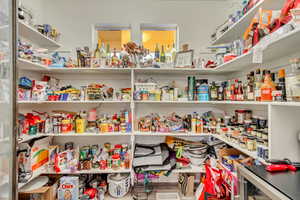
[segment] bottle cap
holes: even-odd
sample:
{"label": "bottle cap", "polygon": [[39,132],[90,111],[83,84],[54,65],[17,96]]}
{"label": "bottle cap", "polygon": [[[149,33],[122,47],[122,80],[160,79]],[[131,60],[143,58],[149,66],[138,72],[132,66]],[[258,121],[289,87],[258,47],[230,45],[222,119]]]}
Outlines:
{"label": "bottle cap", "polygon": [[284,78],[285,76],[285,69],[280,69],[278,72],[278,78]]}

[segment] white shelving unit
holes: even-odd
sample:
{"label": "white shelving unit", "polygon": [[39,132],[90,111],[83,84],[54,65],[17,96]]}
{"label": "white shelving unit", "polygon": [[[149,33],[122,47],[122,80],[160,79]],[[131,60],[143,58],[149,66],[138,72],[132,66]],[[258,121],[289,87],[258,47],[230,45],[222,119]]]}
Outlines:
{"label": "white shelving unit", "polygon": [[[278,141],[282,142],[288,148],[288,143],[284,141],[285,136],[279,133],[284,131],[280,124],[281,121],[287,123],[294,128],[287,129],[295,133],[298,127],[297,120],[300,114],[293,114],[295,119],[288,121],[288,119],[281,119],[280,112],[286,110],[283,116],[287,118],[288,114],[293,110],[300,113],[300,102],[267,102],[245,101],[209,101],[205,102],[191,101],[133,101],[133,95],[131,101],[118,101],[114,100],[108,101],[43,101],[39,102],[33,101],[18,101],[20,109],[34,107],[35,109],[40,106],[45,105],[50,110],[56,106],[78,109],[94,106],[93,104],[106,104],[101,107],[110,106],[111,111],[119,106],[126,106],[132,113],[132,133],[87,133],[77,134],[73,133],[63,134],[40,134],[23,138],[18,142],[20,143],[29,141],[35,138],[46,136],[53,137],[57,140],[68,141],[75,141],[75,144],[86,141],[100,143],[107,139],[108,141],[113,142],[120,140],[124,142],[125,139],[132,147],[131,158],[133,158],[133,150],[138,137],[146,141],[152,141],[156,137],[174,136],[179,137],[193,137],[197,138],[206,137],[213,137],[218,139],[237,149],[245,154],[264,163],[266,162],[258,157],[256,152],[251,152],[242,148],[238,145],[230,142],[219,135],[206,134],[200,133],[181,133],[141,132],[135,129],[135,124],[140,114],[145,115],[144,109],[150,112],[160,112],[168,106],[173,113],[175,108],[183,110],[189,107],[198,108],[215,106],[229,110],[233,110],[237,107],[250,107],[259,112],[267,112],[269,124],[269,142],[270,158],[275,158],[282,159],[282,152],[278,153]],[[151,76],[149,75],[163,76],[167,79],[176,76],[183,76],[185,79],[187,75],[202,76],[209,78],[210,76],[221,75],[226,77],[234,72],[247,70],[257,65],[252,63],[253,52],[251,51],[214,69],[195,69],[159,68],[139,68],[127,69],[102,67],[104,68],[52,68],[38,63],[34,63],[23,59],[18,59],[17,63],[19,70],[26,73],[59,75],[59,76],[68,78],[68,81],[76,82],[79,76],[97,76],[98,80],[102,81],[102,78],[113,77],[108,81],[113,81],[123,86],[123,82],[118,80],[127,81],[133,92],[134,90],[134,84],[138,76]],[[277,59],[296,51],[300,51],[300,47],[298,44],[300,40],[300,30],[298,29],[274,39],[270,42],[264,51],[264,62]],[[251,9],[247,14],[214,42],[214,44],[218,44],[234,40],[241,36],[241,31],[245,29],[249,24],[250,20],[261,5],[265,8],[277,7],[282,6],[283,1],[264,0]],[[56,49],[61,47],[61,45],[41,34],[33,28],[19,21],[19,34],[23,37],[40,45],[52,49]],[[132,166],[130,169],[112,170],[94,170],[65,173],[65,172],[58,174],[90,174],[113,173],[129,173],[133,176]],[[205,173],[203,166],[192,166],[185,169],[179,169],[173,171],[176,173]],[[35,178],[42,174],[57,174],[53,171],[49,170],[45,170],[39,173],[35,173],[29,182]],[[296,161],[295,158],[300,157],[300,149],[290,153],[290,158]],[[18,187],[20,188],[28,183],[20,183]],[[98,138],[106,135],[106,139]],[[294,136],[288,136],[290,141]],[[116,74],[118,79],[114,80]]]}
{"label": "white shelving unit", "polygon": [[111,169],[105,170],[94,169],[88,170],[82,170],[73,172],[69,171],[65,172],[58,172],[58,173],[52,170],[49,170],[49,169],[42,173],[45,174],[62,174],[66,175],[71,174],[102,174],[119,173],[130,173],[132,169],[131,168],[129,169],[121,169],[115,170]]}

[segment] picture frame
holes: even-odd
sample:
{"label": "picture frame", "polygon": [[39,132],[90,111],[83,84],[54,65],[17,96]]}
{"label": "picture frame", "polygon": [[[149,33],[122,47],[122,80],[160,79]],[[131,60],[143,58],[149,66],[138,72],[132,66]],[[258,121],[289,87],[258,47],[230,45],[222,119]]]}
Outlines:
{"label": "picture frame", "polygon": [[187,51],[181,51],[176,54],[174,63],[174,67],[177,68],[192,68],[193,62],[194,50],[189,50]]}

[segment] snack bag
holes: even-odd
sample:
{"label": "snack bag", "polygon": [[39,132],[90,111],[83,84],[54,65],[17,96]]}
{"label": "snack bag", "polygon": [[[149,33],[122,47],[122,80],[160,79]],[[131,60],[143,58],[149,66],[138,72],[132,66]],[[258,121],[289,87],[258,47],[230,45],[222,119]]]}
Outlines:
{"label": "snack bag", "polygon": [[58,200],[78,200],[79,198],[79,177],[66,176],[60,178],[60,186],[58,190]]}

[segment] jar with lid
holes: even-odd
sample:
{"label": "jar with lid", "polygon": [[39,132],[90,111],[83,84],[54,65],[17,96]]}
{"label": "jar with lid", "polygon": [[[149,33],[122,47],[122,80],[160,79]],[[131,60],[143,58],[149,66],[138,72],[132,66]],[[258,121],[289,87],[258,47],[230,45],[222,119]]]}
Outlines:
{"label": "jar with lid", "polygon": [[261,134],[262,132],[262,137],[260,137],[264,140],[268,140],[268,132],[262,131]]}
{"label": "jar with lid", "polygon": [[298,58],[290,60],[290,67],[286,76],[286,86],[287,100],[290,101],[300,101],[300,59]]}
{"label": "jar with lid", "polygon": [[114,170],[118,170],[121,166],[121,162],[120,155],[118,154],[114,154],[112,157],[112,169]]}
{"label": "jar with lid", "polygon": [[247,138],[247,150],[250,151],[255,151],[256,150],[255,145],[255,140],[254,142],[255,138],[256,137],[250,136]]}
{"label": "jar with lid", "polygon": [[235,112],[236,122],[239,124],[243,124],[245,119],[245,114],[246,114],[245,110],[236,110]]}

